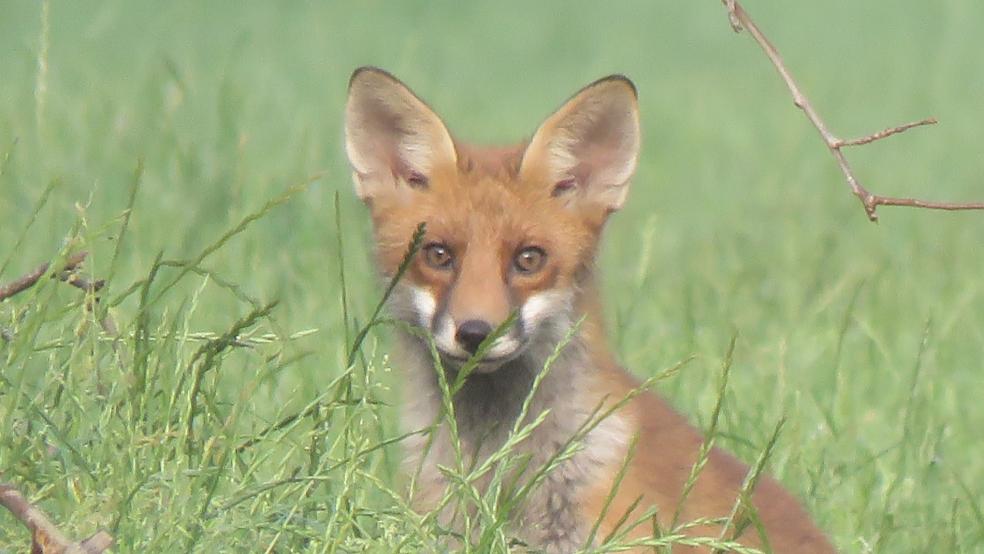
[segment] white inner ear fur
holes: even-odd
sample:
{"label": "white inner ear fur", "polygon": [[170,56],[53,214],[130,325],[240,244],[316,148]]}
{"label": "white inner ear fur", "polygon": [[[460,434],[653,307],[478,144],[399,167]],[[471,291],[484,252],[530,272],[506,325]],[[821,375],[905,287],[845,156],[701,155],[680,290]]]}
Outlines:
{"label": "white inner ear fur", "polygon": [[354,172],[353,176],[358,195],[365,200],[377,195],[394,192],[400,183],[428,177],[438,163],[455,163],[456,159],[454,144],[450,135],[440,118],[404,85],[389,74],[376,69],[361,69],[354,74],[350,86],[345,118],[346,151]]}
{"label": "white inner ear fur", "polygon": [[527,178],[548,179],[544,186],[552,186],[573,179],[573,187],[567,186],[557,192],[576,192],[578,197],[596,203],[609,210],[618,210],[624,202],[628,188],[628,182],[636,168],[640,144],[640,133],[636,98],[632,85],[619,77],[601,81],[584,89],[546,120],[536,132],[527,149],[520,172]]}

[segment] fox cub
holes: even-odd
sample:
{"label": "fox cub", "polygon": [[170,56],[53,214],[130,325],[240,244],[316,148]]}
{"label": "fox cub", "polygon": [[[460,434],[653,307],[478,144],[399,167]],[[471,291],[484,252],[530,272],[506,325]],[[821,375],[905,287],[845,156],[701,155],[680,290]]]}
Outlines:
{"label": "fox cub", "polygon": [[[357,194],[368,205],[374,229],[377,262],[384,277],[393,277],[420,222],[427,223],[422,245],[390,297],[390,309],[395,317],[431,333],[449,382],[491,333],[516,313],[513,323],[496,338],[452,400],[461,450],[471,463],[480,463],[504,444],[541,369],[576,323],[581,323],[533,394],[527,419],[550,413],[514,451],[528,458],[525,476],[547,463],[600,406],[614,406],[640,384],[617,363],[606,342],[593,265],[606,218],[624,204],[640,150],[640,131],[636,88],[623,76],[604,77],[578,92],[540,125],[529,141],[507,148],[479,148],[455,140],[439,117],[403,83],[381,69],[365,67],[352,74],[345,116],[345,140]],[[724,451],[713,449],[692,491],[682,494],[703,441],[700,433],[656,395],[643,391],[591,429],[573,455],[559,463],[512,514],[510,532],[532,548],[553,553],[573,552],[618,531],[635,540],[653,536],[654,523],[641,515],[656,506],[659,528],[666,529],[674,522],[699,522],[678,531],[691,536],[718,537],[749,469]],[[827,553],[835,550],[797,501],[773,479],[762,477],[751,498],[761,525],[750,525],[736,540],[745,545],[781,553]],[[442,398],[429,342],[408,331],[397,331],[401,355],[396,359],[407,378],[404,424],[410,429],[425,428],[440,417]],[[421,437],[409,442],[408,463],[420,469],[413,506],[423,512],[437,507],[447,486],[439,465],[453,467],[455,448],[445,424],[431,440]],[[627,456],[635,437],[634,455]]]}

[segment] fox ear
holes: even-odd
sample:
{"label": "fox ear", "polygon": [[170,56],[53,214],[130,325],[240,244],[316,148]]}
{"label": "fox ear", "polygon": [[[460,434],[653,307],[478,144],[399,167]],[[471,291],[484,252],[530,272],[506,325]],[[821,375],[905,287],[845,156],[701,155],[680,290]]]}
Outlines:
{"label": "fox ear", "polygon": [[353,176],[357,193],[362,200],[368,201],[379,195],[405,192],[406,188],[426,188],[433,168],[440,164],[456,164],[455,148],[450,135],[440,118],[404,84],[385,71],[370,66],[355,70],[351,78],[345,116],[345,135],[347,156],[354,172]]}
{"label": "fox ear", "polygon": [[602,208],[606,213],[617,210],[623,205],[628,189],[628,183],[636,168],[640,142],[640,131],[636,90],[632,82],[623,76],[613,75],[592,83],[577,93],[538,128],[525,152],[519,174],[527,182],[544,184],[550,187],[552,196],[563,197],[568,204],[585,204]]}

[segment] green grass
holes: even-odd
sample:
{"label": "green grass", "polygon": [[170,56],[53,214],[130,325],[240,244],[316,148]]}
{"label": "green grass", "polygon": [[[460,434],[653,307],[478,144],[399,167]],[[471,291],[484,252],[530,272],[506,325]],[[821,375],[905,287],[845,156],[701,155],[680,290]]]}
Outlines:
{"label": "green grass", "polygon": [[[868,223],[828,155],[753,42],[731,32],[720,2],[416,3],[50,2],[45,25],[40,2],[0,1],[0,284],[76,248],[91,251],[85,273],[109,281],[96,310],[80,291],[50,279],[0,305],[0,326],[12,339],[0,341],[0,479],[17,485],[75,537],[106,528],[117,538],[119,552],[414,551],[439,547],[431,520],[408,512],[400,493],[399,359],[389,359],[386,326],[375,326],[353,350],[385,287],[372,277],[367,215],[352,193],[341,144],[341,116],[348,76],[357,65],[376,64],[398,74],[439,111],[459,137],[487,142],[517,141],[575,89],[606,73],[626,72],[640,88],[645,149],[628,206],[611,221],[600,264],[613,343],[626,366],[646,378],[693,354],[696,359],[656,388],[704,428],[716,424],[718,443],[752,464],[770,446],[778,421],[785,421],[766,466],[799,496],[845,552],[979,552],[984,546],[984,458],[980,454],[984,385],[984,214],[953,214],[883,208],[879,225]],[[984,199],[980,123],[984,115],[983,4],[975,0],[912,3],[903,9],[889,2],[749,2],[747,7],[785,55],[793,71],[835,131],[849,137],[934,114],[942,123],[848,153],[873,192],[956,200]],[[6,512],[0,515],[0,552],[24,551],[28,534]],[[720,369],[730,338],[738,333],[726,392],[718,394]],[[99,325],[107,309],[121,332],[115,341]],[[494,550],[509,543],[506,530],[482,543]]]}

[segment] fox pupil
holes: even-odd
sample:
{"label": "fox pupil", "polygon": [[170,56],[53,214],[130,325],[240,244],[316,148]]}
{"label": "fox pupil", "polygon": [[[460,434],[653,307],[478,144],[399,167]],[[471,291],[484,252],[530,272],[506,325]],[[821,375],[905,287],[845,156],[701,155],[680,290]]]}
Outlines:
{"label": "fox pupil", "polygon": [[425,261],[430,266],[437,269],[446,269],[450,267],[453,259],[449,248],[439,243],[433,243],[426,246],[424,250]]}
{"label": "fox pupil", "polygon": [[529,274],[537,271],[542,268],[547,254],[540,248],[535,246],[525,248],[519,252],[515,259],[515,266],[520,272]]}

